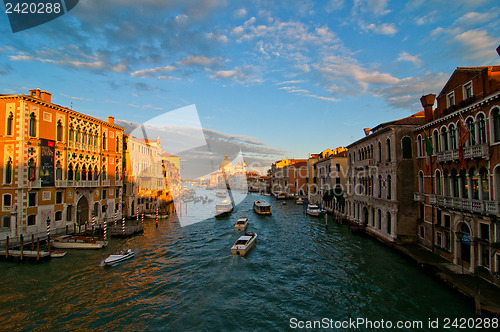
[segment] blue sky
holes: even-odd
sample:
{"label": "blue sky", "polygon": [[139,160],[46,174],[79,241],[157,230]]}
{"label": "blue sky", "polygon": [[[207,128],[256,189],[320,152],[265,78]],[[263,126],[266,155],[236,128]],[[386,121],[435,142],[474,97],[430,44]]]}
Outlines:
{"label": "blue sky", "polygon": [[500,8],[497,1],[421,0],[407,1],[367,0],[296,1],[162,0],[83,0],[69,13],[43,25],[13,34],[5,12],[0,17],[0,93],[27,93],[27,89],[38,88],[52,92],[53,102],[101,118],[111,116],[139,124],[171,110],[195,104],[206,136],[234,156],[241,148],[248,162],[265,166],[282,157],[306,158],[307,154],[338,146],[344,146],[363,136],[363,128],[410,115],[421,110],[419,99],[422,94],[438,93],[456,67],[500,64],[500,59],[495,50],[500,43]]}

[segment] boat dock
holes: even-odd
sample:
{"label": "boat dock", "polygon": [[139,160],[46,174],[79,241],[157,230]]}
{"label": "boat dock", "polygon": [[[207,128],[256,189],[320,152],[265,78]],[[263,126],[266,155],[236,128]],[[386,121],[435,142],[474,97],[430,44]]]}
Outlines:
{"label": "boat dock", "polygon": [[[49,250],[40,250],[40,242],[47,242],[46,238],[41,240],[38,237],[35,243],[34,236],[31,237],[31,241],[24,241],[23,235],[20,235],[19,238],[11,239],[7,237],[4,245],[2,242],[0,253],[0,257],[6,260],[18,258],[21,261],[27,260],[44,261],[50,258],[50,254]],[[45,243],[43,246],[45,247]]]}
{"label": "boat dock", "polygon": [[126,237],[131,236],[135,234],[140,233],[144,231],[144,226],[142,225],[126,225],[123,227],[122,225],[118,225],[114,226],[114,225],[109,228],[109,233],[111,236],[120,237]]}

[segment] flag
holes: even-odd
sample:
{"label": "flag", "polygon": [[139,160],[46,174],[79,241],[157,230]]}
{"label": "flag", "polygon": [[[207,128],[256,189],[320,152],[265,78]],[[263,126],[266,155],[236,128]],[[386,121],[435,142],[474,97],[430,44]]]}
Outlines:
{"label": "flag", "polygon": [[36,179],[36,162],[35,162],[33,167],[32,172],[30,175],[29,181],[35,181]]}
{"label": "flag", "polygon": [[460,169],[464,169],[465,163],[463,147],[470,136],[470,134],[466,127],[462,116],[460,114],[460,118],[458,124],[459,148],[458,146],[459,154],[459,159]]}
{"label": "flag", "polygon": [[424,135],[425,149],[427,154],[426,159],[426,169],[429,174],[430,172],[430,159],[432,155],[433,151],[433,148],[431,143],[426,133],[424,131]]}
{"label": "flag", "polygon": [[123,181],[125,177],[125,170],[123,170],[121,178],[122,182]]}
{"label": "flag", "polygon": [[80,171],[78,170],[76,174],[76,181],[79,181],[80,179]]}
{"label": "flag", "polygon": [[100,179],[99,178],[101,174],[101,170],[100,170],[96,177],[95,181],[96,179],[96,181]]}

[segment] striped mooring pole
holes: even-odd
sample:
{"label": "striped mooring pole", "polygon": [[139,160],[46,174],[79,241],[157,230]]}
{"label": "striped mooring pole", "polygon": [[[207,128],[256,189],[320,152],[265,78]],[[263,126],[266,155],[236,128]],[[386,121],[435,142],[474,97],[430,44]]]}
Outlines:
{"label": "striped mooring pole", "polygon": [[125,218],[123,215],[122,222],[122,233],[124,236],[125,232]]}
{"label": "striped mooring pole", "polygon": [[142,213],[141,220],[141,224],[144,225],[144,213]]}
{"label": "striped mooring pole", "polygon": [[137,224],[139,224],[139,207],[137,206],[136,210],[136,214]]}
{"label": "striped mooring pole", "polygon": [[158,208],[156,208],[156,228],[158,228]]}
{"label": "striped mooring pole", "polygon": [[114,219],[114,226],[118,225],[117,224],[117,213],[115,210]]}
{"label": "striped mooring pole", "polygon": [[108,239],[107,238],[107,221],[105,216],[104,221],[104,240]]}

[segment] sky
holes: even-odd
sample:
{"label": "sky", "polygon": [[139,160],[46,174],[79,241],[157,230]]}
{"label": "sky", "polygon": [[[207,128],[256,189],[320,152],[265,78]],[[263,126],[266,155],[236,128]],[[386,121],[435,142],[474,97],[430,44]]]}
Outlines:
{"label": "sky", "polygon": [[184,159],[195,163],[212,158],[210,164],[217,165],[227,152],[232,160],[241,151],[247,163],[262,171],[281,158],[307,158],[308,154],[339,146],[345,146],[364,136],[363,128],[372,128],[380,123],[408,116],[421,110],[419,98],[428,93],[438,94],[455,69],[460,66],[500,65],[500,58],[495,50],[500,44],[500,8],[498,1],[428,0],[395,1],[383,0],[278,1],[196,0],[81,0],[70,12],[52,21],[30,29],[13,33],[6,12],[0,13],[0,94],[28,94],[28,89],[37,88],[52,92],[52,102],[103,119],[112,116],[129,129],[178,109],[196,109],[196,117],[206,138],[204,147],[195,147],[187,153],[177,153]]}

